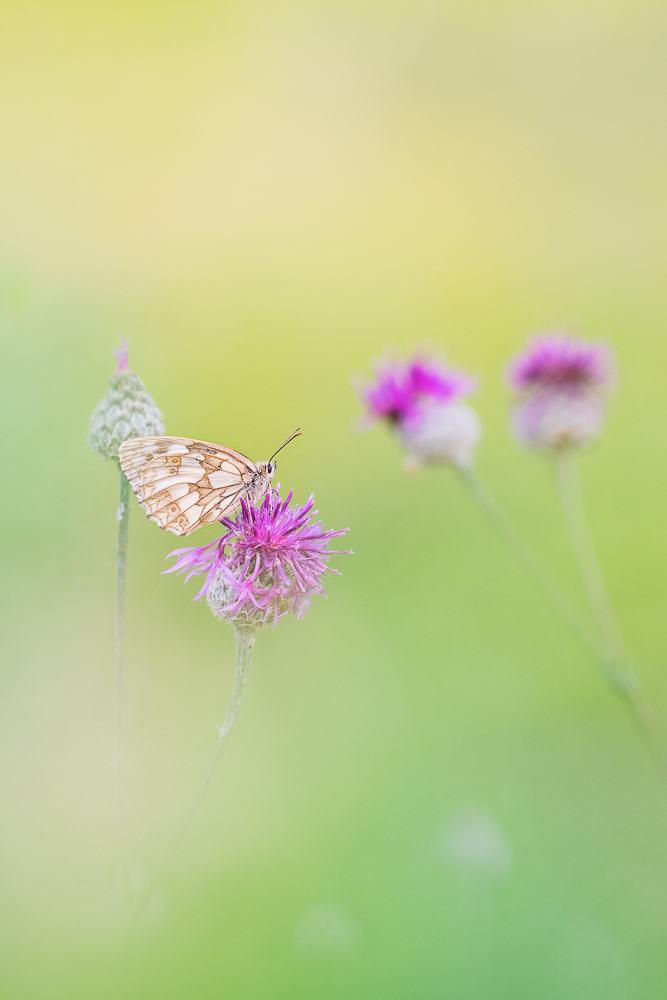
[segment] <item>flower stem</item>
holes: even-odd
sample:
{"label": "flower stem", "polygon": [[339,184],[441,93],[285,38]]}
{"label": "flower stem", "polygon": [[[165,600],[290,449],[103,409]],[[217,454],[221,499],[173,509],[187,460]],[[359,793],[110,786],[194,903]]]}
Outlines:
{"label": "flower stem", "polygon": [[123,806],[122,715],[122,652],[124,613],[130,498],[130,484],[119,465],[119,503],[117,513],[118,530],[116,554],[116,604],[113,683],[113,744],[115,816],[117,829],[120,829]]}
{"label": "flower stem", "polygon": [[578,474],[574,459],[569,453],[563,453],[555,458],[555,468],[560,499],[570,540],[578,560],[579,566],[586,588],[590,605],[599,627],[607,655],[611,658],[624,659],[626,654],[618,626],[615,619],[608,590],[595,549],[592,537],[585,513]]}
{"label": "flower stem", "polygon": [[602,641],[598,640],[580,620],[568,601],[545,573],[521,535],[508,520],[484,485],[470,468],[457,467],[460,478],[474,498],[524,565],[538,582],[566,622],[585,643],[593,655],[604,680],[628,707],[642,737],[664,778],[667,779],[667,759],[655,735],[651,710],[644,701],[628,659],[614,615],[606,585],[597,557],[586,518],[575,468],[570,458],[563,456],[556,463],[561,499],[571,540],[578,557],[590,600],[602,633]]}
{"label": "flower stem", "polygon": [[641,695],[635,673],[631,665],[614,612],[606,582],[597,554],[586,515],[579,478],[574,457],[564,452],[555,459],[556,480],[565,521],[571,543],[577,559],[592,611],[596,619],[602,639],[602,655],[599,662],[603,677],[616,693],[629,705],[635,720],[646,737],[663,770],[667,775],[667,762],[655,742],[652,729],[652,714]]}
{"label": "flower stem", "polygon": [[583,624],[569,602],[562,594],[543,569],[523,537],[505,515],[483,483],[472,469],[468,467],[457,466],[457,471],[462,482],[480,508],[488,517],[510,548],[533,577],[568,625],[598,658],[601,654],[599,644],[588,628]]}
{"label": "flower stem", "polygon": [[231,697],[228,705],[223,724],[218,727],[218,739],[207,768],[202,777],[196,794],[173,842],[171,851],[141,895],[133,911],[133,920],[143,912],[168,868],[174,853],[180,844],[200,806],[206,790],[220,761],[229,736],[238,716],[246,691],[250,666],[256,638],[256,629],[245,626],[235,626],[235,667]]}
{"label": "flower stem", "polygon": [[256,629],[243,626],[235,626],[235,669],[231,697],[222,726],[218,726],[218,740],[207,769],[202,778],[197,796],[192,805],[190,815],[194,814],[221,758],[228,737],[238,716],[246,692],[248,677],[256,636]]}

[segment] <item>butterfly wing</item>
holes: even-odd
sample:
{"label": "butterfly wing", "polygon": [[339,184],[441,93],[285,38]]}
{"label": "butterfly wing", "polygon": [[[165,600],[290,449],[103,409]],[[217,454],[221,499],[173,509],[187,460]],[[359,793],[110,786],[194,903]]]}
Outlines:
{"label": "butterfly wing", "polygon": [[120,465],[147,516],[163,529],[182,536],[234,512],[240,505],[241,499],[255,493],[261,473],[250,459],[232,449],[188,438],[160,436],[132,438],[122,443],[119,450]]}

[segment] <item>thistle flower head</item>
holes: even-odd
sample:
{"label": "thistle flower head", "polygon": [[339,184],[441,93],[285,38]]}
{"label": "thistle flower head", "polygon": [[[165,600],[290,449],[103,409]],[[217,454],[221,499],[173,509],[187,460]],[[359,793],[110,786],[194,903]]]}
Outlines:
{"label": "thistle flower head", "polygon": [[91,417],[88,441],[91,448],[104,458],[117,458],[120,445],[130,437],[162,435],[165,431],[162,415],[137,374],[128,367],[128,343],[123,337],[123,345],[114,351],[118,364],[111,376],[107,390]]}
{"label": "thistle flower head", "polygon": [[446,402],[451,401],[471,391],[474,381],[462,373],[449,370],[441,363],[416,357],[408,362],[383,363],[376,371],[375,382],[362,387],[360,392],[367,409],[366,417],[367,423],[383,419],[400,428],[417,426],[423,418],[423,404],[428,401]]}
{"label": "thistle flower head", "polygon": [[474,388],[475,380],[464,373],[449,370],[443,363],[417,356],[405,362],[385,364],[377,369],[375,382],[361,388],[361,395],[367,409],[365,424],[383,418],[393,426],[406,453],[408,465],[413,466],[425,463],[452,463],[456,465],[470,465],[481,431],[480,421],[474,410],[462,401],[462,397]]}
{"label": "thistle flower head", "polygon": [[328,566],[329,556],[349,553],[327,548],[330,539],[345,534],[348,529],[326,530],[320,520],[312,521],[314,500],[312,495],[303,506],[291,505],[292,491],[282,501],[276,488],[268,492],[260,506],[255,507],[242,501],[241,509],[235,518],[222,518],[221,523],[227,530],[223,536],[207,546],[178,549],[171,553],[178,561],[165,572],[186,573],[186,582],[194,575],[205,575],[204,583],[195,600],[205,596],[215,617],[236,625],[260,627],[291,612],[299,619],[305,614],[315,593],[325,595],[322,579],[325,572],[339,573]]}
{"label": "thistle flower head", "polygon": [[564,335],[552,334],[536,339],[523,354],[516,358],[510,369],[510,379],[516,388],[523,390],[556,388],[573,391],[609,384],[611,376],[611,360],[609,348],[603,344],[586,343]]}
{"label": "thistle flower head", "polygon": [[587,343],[562,335],[550,335],[536,339],[510,366],[509,376],[511,384],[519,393],[513,416],[513,422],[517,435],[524,443],[551,451],[559,451],[579,447],[595,440],[602,430],[605,414],[605,392],[612,379],[612,364],[611,351],[607,345]]}

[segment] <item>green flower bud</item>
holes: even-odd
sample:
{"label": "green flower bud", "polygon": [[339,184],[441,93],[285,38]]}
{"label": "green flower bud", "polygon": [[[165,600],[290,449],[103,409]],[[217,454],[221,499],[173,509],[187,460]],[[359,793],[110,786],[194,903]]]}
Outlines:
{"label": "green flower bud", "polygon": [[91,416],[88,441],[92,449],[104,458],[117,458],[120,445],[129,438],[162,435],[164,431],[163,416],[138,375],[128,367],[128,348],[125,340],[124,346],[116,351],[119,362],[116,370],[112,373],[107,391]]}

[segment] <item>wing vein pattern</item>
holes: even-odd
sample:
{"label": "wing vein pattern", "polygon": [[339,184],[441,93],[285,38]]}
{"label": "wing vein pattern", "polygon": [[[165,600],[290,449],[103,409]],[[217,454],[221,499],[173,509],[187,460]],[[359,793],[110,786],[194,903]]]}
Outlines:
{"label": "wing vein pattern", "polygon": [[234,512],[239,506],[242,498],[253,504],[266,493],[271,479],[264,464],[258,466],[244,455],[229,448],[193,439],[162,436],[127,439],[119,449],[120,464],[139,502],[149,517],[162,528],[180,536],[185,536],[202,526]]}

